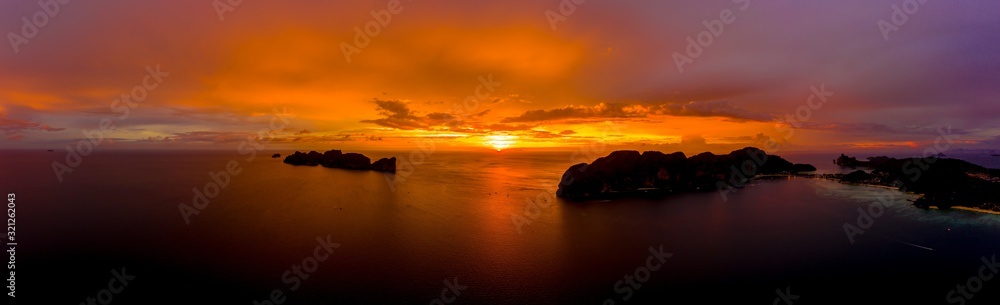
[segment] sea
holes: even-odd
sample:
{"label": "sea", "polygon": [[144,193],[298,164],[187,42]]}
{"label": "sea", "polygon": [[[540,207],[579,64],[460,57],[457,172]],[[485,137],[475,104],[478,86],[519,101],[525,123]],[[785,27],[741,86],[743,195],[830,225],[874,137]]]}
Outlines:
{"label": "sea", "polygon": [[[360,151],[372,158],[398,156],[400,168],[397,174],[287,165],[267,151],[252,158],[230,151],[95,151],[59,179],[51,166],[54,161],[65,163],[66,151],[0,150],[0,192],[16,195],[16,299],[21,304],[87,304],[88,298],[115,304],[811,304],[996,304],[1000,297],[1000,276],[992,263],[1000,252],[1000,216],[956,210],[927,210],[911,206],[915,195],[883,188],[840,184],[828,180],[791,177],[756,181],[746,187],[726,193],[712,191],[651,198],[570,202],[553,196],[562,173],[582,157],[574,152],[530,152]],[[845,171],[832,163],[837,153],[790,153],[781,155],[794,163],[812,163],[825,173]],[[950,156],[1000,169],[1000,157],[972,153]]]}

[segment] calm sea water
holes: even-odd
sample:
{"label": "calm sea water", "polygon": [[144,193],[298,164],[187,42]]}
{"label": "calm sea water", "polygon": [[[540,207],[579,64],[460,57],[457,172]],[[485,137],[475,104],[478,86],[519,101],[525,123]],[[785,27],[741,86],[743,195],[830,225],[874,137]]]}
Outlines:
{"label": "calm sea water", "polygon": [[[977,274],[984,258],[1000,254],[1000,216],[954,211],[920,210],[908,204],[909,195],[883,189],[796,178],[761,182],[723,197],[718,192],[678,195],[660,199],[566,202],[551,197],[560,176],[574,162],[569,153],[432,153],[411,171],[402,170],[391,184],[382,173],[291,166],[263,156],[249,162],[235,153],[203,152],[97,152],[58,182],[49,164],[65,157],[63,152],[0,151],[0,191],[17,193],[18,295],[27,304],[77,304],[107,288],[111,270],[124,268],[136,278],[113,300],[114,304],[247,304],[268,299],[273,289],[283,289],[287,304],[428,304],[440,297],[448,279],[464,287],[453,303],[462,304],[637,304],[677,301],[715,304],[734,299],[747,303],[773,304],[782,289],[799,297],[795,304],[945,303],[948,292]],[[237,160],[242,171],[187,224],[177,205],[192,202],[193,190],[213,181],[208,172],[223,171],[230,160]],[[281,275],[313,255],[318,238],[327,238],[341,245],[292,291]],[[888,191],[897,197],[852,245],[843,225],[857,223],[859,208],[867,209]],[[823,171],[837,171],[830,161],[837,155],[788,154],[790,161],[815,163]],[[1000,278],[996,276],[968,304],[987,304],[1000,298]],[[660,269],[644,273],[651,247],[673,254]],[[372,157],[399,156],[409,160],[409,152],[365,152]],[[638,275],[637,287],[617,283]]]}

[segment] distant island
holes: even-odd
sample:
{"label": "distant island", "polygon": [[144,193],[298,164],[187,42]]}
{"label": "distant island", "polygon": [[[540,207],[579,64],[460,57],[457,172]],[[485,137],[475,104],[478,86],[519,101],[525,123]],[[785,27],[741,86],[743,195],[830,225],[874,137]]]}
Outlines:
{"label": "distant island", "polygon": [[392,173],[396,173],[396,158],[382,158],[373,163],[370,158],[358,153],[344,153],[339,150],[331,150],[321,154],[315,151],[311,151],[307,153],[297,151],[290,155],[286,156],[283,162],[287,164],[297,165],[314,166],[319,165],[330,168],[338,168],[356,170],[367,170]]}
{"label": "distant island", "polygon": [[647,151],[641,154],[637,151],[616,151],[605,157],[599,158],[590,164],[583,163],[572,166],[564,174],[557,191],[558,197],[578,200],[657,195],[671,193],[701,191],[713,191],[722,188],[741,187],[745,181],[760,175],[785,174],[814,171],[815,167],[808,164],[794,164],[778,156],[768,154],[759,148],[749,147],[724,155],[717,155],[707,152],[688,157],[681,152],[666,154],[656,151]]}
{"label": "distant island", "polygon": [[870,172],[859,170],[847,174],[825,175],[825,177],[848,183],[865,184],[892,187],[922,195],[914,204],[920,207],[936,207],[945,209],[953,207],[965,207],[996,212],[1000,212],[1000,169],[990,169],[961,160],[946,158],[911,158],[899,159],[883,156],[867,158],[866,162],[842,154],[833,162],[843,167],[870,169]]}

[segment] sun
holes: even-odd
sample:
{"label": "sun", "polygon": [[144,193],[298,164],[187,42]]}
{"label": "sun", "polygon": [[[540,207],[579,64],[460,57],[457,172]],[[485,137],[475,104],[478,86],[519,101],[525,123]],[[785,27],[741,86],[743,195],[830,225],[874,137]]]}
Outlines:
{"label": "sun", "polygon": [[510,135],[492,135],[486,136],[486,140],[485,144],[489,145],[496,149],[497,151],[501,151],[514,145],[516,142],[517,137]]}

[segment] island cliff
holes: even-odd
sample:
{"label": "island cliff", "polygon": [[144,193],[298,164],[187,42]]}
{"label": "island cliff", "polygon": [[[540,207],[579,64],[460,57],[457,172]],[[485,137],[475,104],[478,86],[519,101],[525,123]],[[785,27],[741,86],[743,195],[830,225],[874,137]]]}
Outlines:
{"label": "island cliff", "polygon": [[572,166],[564,173],[556,195],[563,198],[578,199],[605,198],[696,191],[708,191],[723,188],[742,186],[743,182],[758,175],[787,174],[817,170],[810,164],[794,164],[778,156],[766,154],[763,150],[751,146],[725,155],[717,155],[707,152],[688,157],[682,152],[667,154],[656,151],[648,151],[641,154],[637,151],[616,151],[589,164],[583,163]]}
{"label": "island cliff", "polygon": [[396,173],[396,158],[383,158],[372,163],[369,157],[356,153],[344,153],[339,150],[331,150],[321,154],[315,151],[311,151],[307,153],[297,151],[290,155],[286,156],[283,162],[287,164],[313,166],[321,165],[330,168],[337,168],[357,170],[369,170],[383,172]]}
{"label": "island cliff", "polygon": [[913,203],[919,207],[936,207],[940,208],[963,207],[1000,213],[1000,169],[990,169],[961,160],[937,157],[899,159],[883,156],[868,158],[865,162],[842,154],[833,163],[849,168],[867,168],[844,174],[811,174],[817,169],[807,164],[794,164],[778,156],[770,155],[757,148],[748,147],[725,155],[716,155],[708,152],[688,157],[680,152],[666,154],[659,152],[616,151],[589,164],[585,163],[573,165],[564,173],[556,194],[558,197],[577,200],[656,195],[671,193],[719,190],[743,186],[746,181],[762,175],[793,175],[802,177],[831,179],[843,183],[885,186],[922,195]]}

